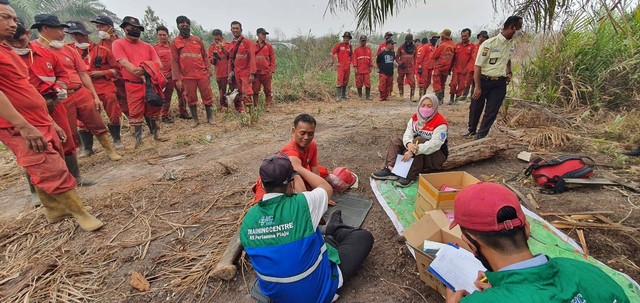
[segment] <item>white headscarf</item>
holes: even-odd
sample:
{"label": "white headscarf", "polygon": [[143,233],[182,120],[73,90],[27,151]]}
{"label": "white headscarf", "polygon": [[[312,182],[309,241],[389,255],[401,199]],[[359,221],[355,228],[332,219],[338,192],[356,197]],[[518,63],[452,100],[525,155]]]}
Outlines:
{"label": "white headscarf", "polygon": [[[433,118],[438,112],[439,100],[437,96],[435,94],[431,93],[427,93],[421,97],[416,109],[417,115],[417,120],[415,124],[414,125],[414,129],[416,132],[421,130],[425,125],[425,124]],[[428,117],[422,117],[420,113],[419,109],[425,99],[429,99],[431,100],[433,104],[432,108],[434,111],[432,115]]]}

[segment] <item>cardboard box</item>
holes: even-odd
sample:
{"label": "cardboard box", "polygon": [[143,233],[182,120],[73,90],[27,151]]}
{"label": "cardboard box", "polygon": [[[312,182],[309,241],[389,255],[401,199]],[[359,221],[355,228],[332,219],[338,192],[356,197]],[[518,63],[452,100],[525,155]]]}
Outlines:
{"label": "cardboard box", "polygon": [[[427,174],[421,174],[419,178],[419,187],[418,194],[422,188],[426,196],[430,197],[431,199],[426,202],[433,202],[432,206],[436,209],[452,209],[454,200],[459,191],[467,186],[480,182],[477,178],[463,171],[454,171],[452,172],[433,173]],[[440,191],[443,185],[457,189],[454,191]]]}
{"label": "cardboard box", "polygon": [[420,279],[434,289],[444,296],[446,296],[446,286],[428,271],[429,266],[435,257],[435,255],[427,254],[423,252],[424,239],[443,243],[454,243],[465,249],[471,250],[461,239],[462,234],[458,225],[454,229],[449,230],[450,221],[442,210],[436,210],[427,212],[414,224],[408,228],[403,233],[409,246],[413,248],[419,273]]}
{"label": "cardboard box", "polygon": [[432,200],[429,196],[419,190],[416,196],[416,201],[414,211],[414,216],[418,219],[422,218],[423,215],[424,217],[425,212],[431,211],[437,209],[432,205],[436,203],[428,200]]}

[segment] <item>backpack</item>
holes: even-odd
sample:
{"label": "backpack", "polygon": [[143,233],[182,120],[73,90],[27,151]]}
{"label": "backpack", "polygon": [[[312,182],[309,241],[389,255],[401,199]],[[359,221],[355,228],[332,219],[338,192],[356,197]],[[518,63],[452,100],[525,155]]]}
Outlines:
{"label": "backpack", "polygon": [[548,194],[556,194],[564,192],[566,189],[564,178],[589,178],[593,173],[593,164],[586,164],[584,159],[587,159],[594,163],[592,159],[587,157],[567,156],[560,156],[560,157],[547,161],[544,160],[539,157],[533,160],[525,171],[525,176],[532,176],[541,188],[540,192]]}

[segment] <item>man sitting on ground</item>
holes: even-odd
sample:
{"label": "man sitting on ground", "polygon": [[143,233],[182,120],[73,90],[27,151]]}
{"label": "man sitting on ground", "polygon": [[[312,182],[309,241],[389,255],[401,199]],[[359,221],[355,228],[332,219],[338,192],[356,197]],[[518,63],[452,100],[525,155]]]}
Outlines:
{"label": "man sitting on ground", "polygon": [[[290,158],[299,160],[304,168],[318,175],[324,179],[329,176],[328,169],[318,164],[318,149],[314,139],[316,124],[315,118],[308,114],[300,114],[294,119],[293,126],[291,130],[292,138],[290,142],[280,150],[279,154],[288,156]],[[265,192],[262,187],[260,178],[254,186],[254,191],[256,195],[254,199],[254,204],[258,202],[263,196]],[[300,184],[301,186],[297,192],[311,189],[310,185],[306,179],[304,179],[304,184]],[[329,204],[336,205],[330,199]]]}
{"label": "man sitting on ground", "polygon": [[[479,302],[607,302],[625,303],[629,301],[622,288],[605,273],[593,265],[582,261],[565,258],[550,258],[542,254],[533,255],[528,246],[527,240],[530,235],[530,228],[516,195],[504,186],[494,183],[478,183],[465,188],[456,196],[454,204],[454,219],[450,227],[460,225],[463,234],[462,240],[469,245],[476,256],[489,271],[480,274],[475,284],[480,290],[469,295],[463,290],[455,292],[447,289],[447,303],[460,302],[466,303]],[[486,282],[480,281],[486,275]]]}
{"label": "man sitting on ground", "polygon": [[[336,292],[344,283],[354,276],[368,255],[373,245],[373,235],[366,230],[354,228],[342,223],[340,211],[336,211],[330,220],[325,231],[325,240],[318,227],[320,220],[327,209],[328,202],[333,192],[331,186],[322,178],[304,167],[298,158],[291,158],[275,156],[263,161],[259,172],[266,193],[259,203],[250,208],[243,220],[239,233],[241,242],[256,271],[260,292],[275,302],[332,302],[336,297]],[[306,180],[314,190],[295,194],[294,187],[296,183],[302,182]]]}

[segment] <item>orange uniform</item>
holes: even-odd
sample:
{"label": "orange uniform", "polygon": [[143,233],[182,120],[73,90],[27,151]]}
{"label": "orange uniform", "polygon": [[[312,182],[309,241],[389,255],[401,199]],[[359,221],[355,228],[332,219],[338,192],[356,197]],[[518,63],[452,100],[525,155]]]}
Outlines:
{"label": "orange uniform", "polygon": [[[60,62],[56,54],[45,48],[35,41],[30,41],[31,52],[27,54],[20,56],[25,64],[29,67],[29,81],[45,99],[54,100],[58,97],[56,89],[66,89],[68,81],[68,74]],[[65,156],[72,156],[76,155],[76,146],[75,141],[71,139],[73,136],[67,117],[67,111],[63,104],[59,102],[54,102],[53,106],[48,106],[49,114],[58,125],[65,133],[69,139],[62,143],[63,152]]]}
{"label": "orange uniform", "polygon": [[253,86],[250,80],[250,76],[256,74],[257,70],[253,43],[244,37],[240,36],[232,41],[229,46],[229,71],[233,73],[234,83],[231,83],[230,86],[239,90],[242,102],[241,104],[236,104],[236,109],[242,110],[242,105],[252,104]]}
{"label": "orange uniform", "polygon": [[[455,44],[450,40],[442,40],[440,44],[437,48],[433,55],[434,66],[433,79],[434,92],[439,93],[443,93],[445,84],[449,73],[450,73],[455,52]],[[438,96],[441,98],[443,96]]]}
{"label": "orange uniform", "polygon": [[23,116],[27,122],[37,128],[44,137],[47,143],[43,152],[39,153],[29,149],[25,141],[11,123],[4,119],[0,118],[0,141],[15,154],[17,163],[24,168],[31,177],[31,181],[34,186],[49,194],[60,194],[74,189],[77,183],[75,179],[69,172],[62,156],[62,147],[52,124],[44,99],[29,81],[29,70],[20,57],[19,58],[7,44],[0,44],[0,89],[19,114]]}
{"label": "orange uniform", "polygon": [[226,101],[225,96],[227,93],[229,70],[229,43],[224,41],[222,43],[222,47],[218,46],[215,42],[210,45],[208,49],[208,54],[211,60],[211,64],[216,67],[215,68],[216,81],[218,86],[219,93],[219,97],[220,109],[228,107]]}
{"label": "orange uniform", "polygon": [[258,40],[254,46],[257,71],[256,78],[253,83],[254,103],[257,107],[258,97],[261,87],[264,89],[265,99],[265,104],[270,106],[272,99],[272,76],[276,68],[276,59],[274,50],[271,44],[266,42],[262,45]]}
{"label": "orange uniform", "polygon": [[171,63],[172,78],[178,81],[182,81],[184,88],[184,92],[188,105],[192,107],[197,105],[198,97],[197,93],[199,90],[202,101],[205,106],[211,106],[213,102],[213,94],[210,83],[211,69],[210,62],[204,44],[197,36],[192,35],[187,38],[178,35],[171,43]]}
{"label": "orange uniform", "polygon": [[469,88],[473,74],[474,73],[469,73],[469,67],[474,66],[475,62],[476,45],[472,43],[463,43],[461,42],[456,45],[456,48],[453,63],[452,79],[450,85],[450,94],[455,94],[459,97],[461,96],[465,89]]}
{"label": "orange uniform", "polygon": [[350,70],[352,54],[352,48],[350,44],[341,42],[335,45],[330,53],[337,56],[337,87],[347,86],[349,82]]}
{"label": "orange uniform", "polygon": [[[113,81],[116,87],[116,94],[120,107],[121,111],[125,114],[125,116],[129,117],[125,86],[124,81],[120,73],[117,78]],[[106,47],[113,52],[112,46],[113,42],[120,38],[114,34],[108,39],[103,39],[96,43],[100,46]]]}
{"label": "orange uniform", "polygon": [[436,49],[432,44],[429,43],[421,46],[418,52],[417,62],[418,86],[420,90],[425,91],[427,90],[431,83],[431,79],[432,77],[434,64],[432,56]]}
{"label": "orange uniform", "polygon": [[398,65],[398,75],[397,82],[401,96],[403,91],[403,87],[405,83],[405,77],[412,90],[415,89],[415,69],[417,58],[417,51],[415,45],[411,51],[411,52],[407,49],[406,44],[402,44],[398,49],[396,53],[396,61]]}
{"label": "orange uniform", "polygon": [[74,48],[89,68],[89,72],[96,71],[101,71],[105,74],[98,78],[92,78],[92,82],[97,93],[104,106],[110,125],[119,126],[122,113],[116,94],[116,87],[113,81],[118,78],[119,74],[120,66],[115,60],[110,49],[106,47],[97,45],[90,41],[90,46],[86,49],[81,49],[76,46]]}
{"label": "orange uniform", "polygon": [[355,69],[356,76],[355,74],[356,86],[358,88],[362,88],[363,86],[367,88],[371,88],[370,77],[371,69],[373,65],[372,55],[372,51],[369,47],[365,45],[356,47],[353,54],[353,65]]}
{"label": "orange uniform", "polygon": [[172,77],[171,54],[171,49],[170,44],[165,45],[158,43],[153,46],[162,64],[161,71],[167,82],[164,92],[164,100],[161,112],[161,118],[168,118],[170,115],[170,108],[174,90],[175,90],[178,96],[178,104],[180,116],[188,116],[186,109],[186,102],[184,97],[183,90],[176,88],[176,80]]}

